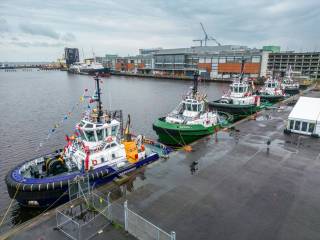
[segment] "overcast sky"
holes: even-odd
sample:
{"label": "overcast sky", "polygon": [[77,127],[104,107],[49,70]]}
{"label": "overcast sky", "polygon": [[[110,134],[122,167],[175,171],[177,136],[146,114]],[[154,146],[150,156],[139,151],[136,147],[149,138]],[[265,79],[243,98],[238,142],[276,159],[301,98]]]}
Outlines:
{"label": "overcast sky", "polygon": [[187,47],[197,44],[191,40],[204,37],[199,22],[203,23],[209,35],[214,37],[223,44],[239,44],[251,47],[260,47],[264,45],[280,45],[283,50],[294,50],[298,51],[315,50],[320,51],[320,0],[210,0],[206,1],[198,0],[96,0],[85,1],[73,0],[45,0],[0,0],[0,61],[51,61],[61,57],[65,46],[79,48],[82,58],[82,49],[86,57],[92,57],[92,48],[96,56],[102,56],[106,54],[118,54],[123,56],[137,54],[139,48],[152,48],[157,47],[170,48]]}

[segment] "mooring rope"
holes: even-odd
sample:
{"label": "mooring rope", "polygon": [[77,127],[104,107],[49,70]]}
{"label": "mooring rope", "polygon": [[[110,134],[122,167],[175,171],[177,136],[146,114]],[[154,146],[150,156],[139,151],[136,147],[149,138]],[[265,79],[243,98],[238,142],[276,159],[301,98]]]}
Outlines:
{"label": "mooring rope", "polygon": [[15,200],[17,194],[20,186],[21,184],[20,182],[17,187],[16,191],[13,198],[12,198],[10,203],[1,221],[0,226],[1,227],[10,209],[12,205],[14,200]]}

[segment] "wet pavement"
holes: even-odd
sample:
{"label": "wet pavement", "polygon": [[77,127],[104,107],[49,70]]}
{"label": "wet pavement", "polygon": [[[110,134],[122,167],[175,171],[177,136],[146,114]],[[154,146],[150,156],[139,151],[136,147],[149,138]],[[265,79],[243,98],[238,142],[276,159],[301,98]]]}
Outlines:
{"label": "wet pavement", "polygon": [[[12,231],[9,235],[5,236],[0,236],[0,239],[23,240],[29,239],[40,240],[46,240],[61,239],[66,240],[70,239],[63,233],[56,229],[56,222],[55,211],[53,210],[47,215],[41,217],[37,217],[29,223],[25,224],[25,227],[21,229],[16,229],[16,231]],[[108,225],[90,239],[95,240],[105,239],[116,240],[137,240],[137,239],[125,232],[123,229],[115,227],[112,225]]]}
{"label": "wet pavement", "polygon": [[[129,208],[167,232],[175,231],[177,239],[214,239],[225,240],[229,239],[246,240],[280,239],[282,240],[319,239],[320,235],[320,139],[313,138],[294,134],[288,135],[283,134],[284,125],[292,107],[280,104],[280,106],[260,113],[255,120],[246,120],[234,126],[233,130],[229,129],[203,139],[192,145],[193,152],[178,151],[171,154],[169,159],[156,162],[146,168],[141,177],[136,177],[134,181],[129,182],[126,192],[122,187],[118,191],[127,193],[116,201],[122,202],[127,198]],[[55,223],[55,217],[44,218],[37,224],[29,224],[27,230],[18,231],[9,239],[58,239],[63,239],[64,235],[54,229]],[[128,235],[111,228],[109,235],[107,230],[95,239],[130,239]],[[312,96],[320,97],[320,91],[307,94]]]}
{"label": "wet pavement", "polygon": [[[193,152],[180,151],[172,154],[168,160],[159,162],[148,168],[144,175],[146,179],[134,181],[133,192],[127,192],[128,206],[168,232],[172,230],[176,232],[177,239],[247,239],[291,239],[320,239],[320,139],[292,134],[287,136],[283,134],[284,125],[292,107],[281,106],[259,114],[256,120],[245,121],[235,126],[233,131],[220,131],[216,137],[212,136],[201,140],[192,146]],[[308,94],[320,97],[320,92]]]}

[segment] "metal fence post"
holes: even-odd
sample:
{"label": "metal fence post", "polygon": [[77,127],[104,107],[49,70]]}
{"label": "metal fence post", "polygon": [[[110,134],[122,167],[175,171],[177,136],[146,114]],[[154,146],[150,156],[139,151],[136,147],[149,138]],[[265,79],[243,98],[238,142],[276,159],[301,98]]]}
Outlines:
{"label": "metal fence post", "polygon": [[108,212],[109,220],[112,221],[113,221],[112,212],[112,210],[110,198],[111,192],[108,192],[107,199]]}
{"label": "metal fence post", "polygon": [[171,231],[171,240],[176,240],[176,233],[173,231]]}
{"label": "metal fence post", "polygon": [[124,218],[125,227],[125,231],[128,231],[128,206],[127,199],[124,203],[124,216],[125,220]]}

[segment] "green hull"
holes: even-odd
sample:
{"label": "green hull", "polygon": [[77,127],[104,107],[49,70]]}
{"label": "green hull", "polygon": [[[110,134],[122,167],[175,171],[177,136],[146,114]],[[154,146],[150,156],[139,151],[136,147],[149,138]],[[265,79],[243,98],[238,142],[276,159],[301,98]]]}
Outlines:
{"label": "green hull", "polygon": [[284,96],[282,95],[265,95],[261,94],[260,97],[262,101],[267,101],[271,103],[274,103],[280,101],[284,99]]}
{"label": "green hull", "polygon": [[212,108],[218,110],[216,111],[226,112],[231,114],[234,116],[234,120],[238,120],[240,118],[248,116],[253,114],[256,112],[261,110],[262,108],[261,106],[251,105],[247,105],[231,104],[221,103],[217,101],[212,101],[214,102],[209,102],[209,106]]}
{"label": "green hull", "polygon": [[201,125],[196,125],[174,124],[165,122],[165,118],[159,118],[153,125],[153,129],[157,134],[159,138],[159,141],[165,144],[170,145],[183,146],[190,143],[195,141],[207,135],[214,133],[215,129],[220,127],[218,125],[212,126],[207,128]]}

